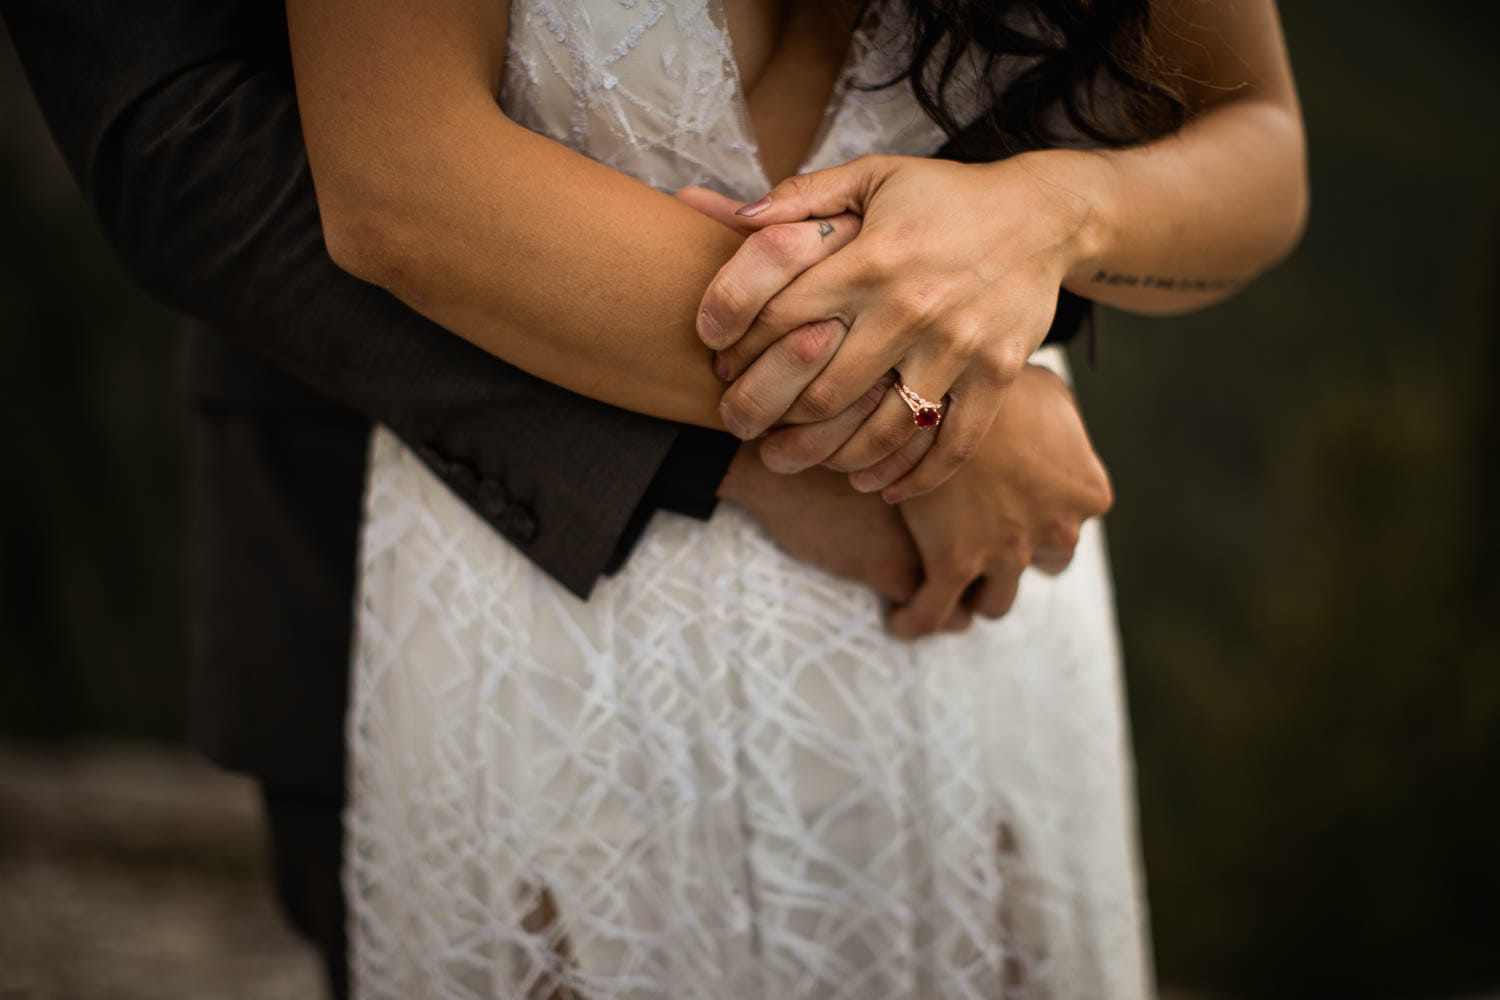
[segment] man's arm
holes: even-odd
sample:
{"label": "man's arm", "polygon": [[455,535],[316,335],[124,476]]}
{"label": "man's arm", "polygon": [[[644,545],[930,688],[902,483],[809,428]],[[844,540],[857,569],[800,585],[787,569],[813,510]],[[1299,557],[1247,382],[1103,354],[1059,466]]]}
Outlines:
{"label": "man's arm", "polygon": [[577,593],[587,594],[678,433],[678,426],[606,406],[540,381],[488,356],[338,268],[327,255],[301,136],[278,5],[162,1],[141,8],[107,0],[2,0],[0,10],[58,143],[116,247],[143,283],[169,301],[221,328],[321,392],[386,425],[419,451],[452,488],[532,558]]}

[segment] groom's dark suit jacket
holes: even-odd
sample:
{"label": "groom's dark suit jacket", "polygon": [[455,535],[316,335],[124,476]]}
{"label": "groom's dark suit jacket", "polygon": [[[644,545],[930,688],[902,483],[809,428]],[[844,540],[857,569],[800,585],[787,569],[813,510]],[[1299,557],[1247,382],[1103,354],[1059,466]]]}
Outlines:
{"label": "groom's dark suit jacket", "polygon": [[[0,0],[3,16],[56,140],[114,244],[142,283],[195,318],[182,352],[182,381],[188,406],[191,714],[193,740],[219,762],[284,788],[335,789],[341,780],[349,639],[365,451],[372,419],[391,427],[461,497],[531,559],[581,597],[625,555],[654,510],[665,508],[705,517],[736,442],[729,437],[633,414],[569,393],[492,358],[337,268],[326,253],[295,105],[282,4],[260,0]],[[1075,330],[1086,308],[1065,294],[1052,335],[1058,340]],[[999,158],[997,150],[946,148],[956,158]]]}

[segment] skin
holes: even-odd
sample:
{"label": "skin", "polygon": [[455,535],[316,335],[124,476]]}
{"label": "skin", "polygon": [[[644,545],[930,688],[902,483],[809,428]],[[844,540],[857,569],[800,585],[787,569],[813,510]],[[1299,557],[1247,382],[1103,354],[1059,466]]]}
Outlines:
{"label": "skin", "polygon": [[[977,451],[1020,370],[1047,333],[1060,287],[1126,309],[1156,314],[1186,311],[1223,299],[1290,252],[1303,231],[1307,210],[1305,143],[1296,93],[1274,0],[1178,0],[1158,4],[1152,45],[1168,62],[1179,66],[1192,118],[1179,133],[1129,149],[1112,151],[1043,150],[991,164],[964,165],[938,160],[876,156],[786,181],[739,212],[754,227],[853,212],[863,216],[863,229],[847,247],[778,288],[747,248],[717,273],[701,304],[697,328],[705,344],[718,350],[720,373],[734,381],[720,411],[729,429],[749,440],[782,423],[799,424],[834,419],[891,369],[927,399],[954,398],[932,449],[907,448],[916,431],[906,407],[893,392],[830,458],[833,468],[864,472],[853,483],[895,502],[935,489]],[[765,348],[811,320],[834,318],[848,331],[829,365],[798,388],[761,371]]]}
{"label": "skin", "polygon": [[[847,215],[775,226],[727,228],[734,205],[697,191],[671,198],[508,121],[494,103],[505,46],[506,5],[479,0],[435,0],[419,9],[391,0],[292,0],[288,7],[299,99],[330,252],[344,268],[391,291],[414,308],[498,357],[567,388],[643,413],[715,427],[722,387],[695,332],[696,307],[712,276],[742,247],[786,281],[842,248],[857,230],[858,218]],[[877,498],[850,493],[838,504],[826,504],[828,475],[804,477],[729,476],[722,492],[751,510],[782,545],[835,572],[852,573],[899,602],[909,594],[890,586],[915,543],[912,518],[966,524],[976,517],[957,490],[909,516],[892,517]],[[787,381],[822,369],[842,335],[838,324],[812,323],[763,352],[757,363]],[[798,535],[809,520],[829,531],[848,520],[853,502],[870,512],[861,541],[895,567],[875,574],[868,563],[851,568]],[[1088,511],[1017,508],[1006,523],[968,525],[980,553],[1016,544],[1010,526],[1100,514],[1107,502]],[[1001,489],[1002,463],[976,468],[973,491],[1000,494],[1021,505],[1054,502],[1049,491]],[[1038,416],[1088,445],[1076,410],[1037,394]],[[956,574],[936,560],[960,558],[957,552],[929,544],[920,575],[922,588]],[[955,605],[951,614],[904,630],[910,635],[965,623],[967,612]],[[759,76],[741,67],[748,88]],[[1017,408],[1030,406],[1029,396],[1018,394]],[[996,438],[997,454],[1011,446]]]}

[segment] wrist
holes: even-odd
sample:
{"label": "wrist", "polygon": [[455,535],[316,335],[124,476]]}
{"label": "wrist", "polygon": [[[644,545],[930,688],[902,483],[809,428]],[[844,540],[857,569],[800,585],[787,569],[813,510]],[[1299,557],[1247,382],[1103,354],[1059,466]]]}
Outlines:
{"label": "wrist", "polygon": [[1085,280],[1098,270],[1113,244],[1114,221],[1117,215],[1118,195],[1118,174],[1113,161],[1106,153],[1086,150],[1048,149],[1019,154],[1014,159],[1039,180],[1051,211],[1047,213],[1055,222],[1056,255],[1062,283]]}

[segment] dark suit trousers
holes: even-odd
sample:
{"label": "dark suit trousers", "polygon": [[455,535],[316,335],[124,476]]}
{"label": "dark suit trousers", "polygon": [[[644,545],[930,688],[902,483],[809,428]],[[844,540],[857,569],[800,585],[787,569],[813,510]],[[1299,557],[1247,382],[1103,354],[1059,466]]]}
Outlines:
{"label": "dark suit trousers", "polygon": [[342,835],[342,796],[262,785],[262,799],[270,841],[273,881],[283,910],[290,923],[319,949],[333,998],[343,1000],[348,996],[346,910],[341,881]]}

